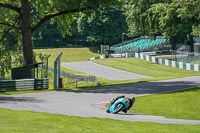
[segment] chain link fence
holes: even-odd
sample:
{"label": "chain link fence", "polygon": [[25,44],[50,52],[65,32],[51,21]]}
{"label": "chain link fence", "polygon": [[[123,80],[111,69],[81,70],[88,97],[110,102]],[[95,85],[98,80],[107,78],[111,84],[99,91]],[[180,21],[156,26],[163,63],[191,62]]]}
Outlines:
{"label": "chain link fence", "polygon": [[[60,70],[60,75],[62,78],[61,77],[62,83],[64,85],[62,85],[65,89],[65,87],[69,87],[73,86],[76,87],[80,86],[84,86],[84,84],[89,83],[96,85],[98,84],[98,78],[95,76],[91,76],[79,74],[76,74],[70,73]],[[48,68],[49,72],[53,72],[54,74],[54,68],[50,68],[50,67]]]}

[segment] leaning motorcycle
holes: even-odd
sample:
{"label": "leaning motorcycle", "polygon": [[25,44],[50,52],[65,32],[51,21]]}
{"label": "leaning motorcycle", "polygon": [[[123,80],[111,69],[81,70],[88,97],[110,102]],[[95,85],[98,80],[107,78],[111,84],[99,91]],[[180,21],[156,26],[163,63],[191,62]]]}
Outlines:
{"label": "leaning motorcycle", "polygon": [[109,105],[107,109],[107,113],[112,113],[117,114],[117,113],[126,109],[127,109],[127,108],[129,105],[129,103],[127,103],[126,99],[122,98],[117,100],[114,102],[115,103]]}

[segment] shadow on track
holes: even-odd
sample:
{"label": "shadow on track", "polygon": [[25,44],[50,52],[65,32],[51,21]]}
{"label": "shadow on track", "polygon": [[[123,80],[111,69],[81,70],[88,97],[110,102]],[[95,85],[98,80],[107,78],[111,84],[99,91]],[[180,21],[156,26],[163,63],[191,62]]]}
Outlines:
{"label": "shadow on track", "polygon": [[136,94],[138,95],[143,94],[141,95],[149,94],[162,93],[167,92],[171,92],[175,91],[182,90],[196,86],[200,85],[199,84],[199,83],[191,81],[168,81],[170,82],[165,81],[161,81],[159,82],[146,82],[130,84],[126,84],[110,86],[98,87],[81,90],[72,91],[72,92],[79,93],[105,93],[103,94],[110,93],[115,93],[132,94]]}
{"label": "shadow on track", "polygon": [[38,103],[43,101],[41,100],[39,100],[35,98],[27,97],[17,97],[5,96],[1,96],[0,99],[0,103],[15,102],[31,102]]}

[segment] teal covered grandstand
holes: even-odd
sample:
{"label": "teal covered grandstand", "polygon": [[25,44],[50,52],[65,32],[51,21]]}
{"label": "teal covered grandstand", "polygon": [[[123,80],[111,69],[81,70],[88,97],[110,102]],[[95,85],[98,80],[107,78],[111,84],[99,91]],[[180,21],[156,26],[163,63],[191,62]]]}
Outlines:
{"label": "teal covered grandstand", "polygon": [[147,51],[151,51],[155,49],[156,48],[158,49],[160,47],[166,47],[169,43],[169,39],[161,37],[157,37],[153,39],[151,39],[147,37],[142,37],[134,39],[133,40],[121,43],[110,47],[110,51],[111,50],[115,51],[115,53],[122,53],[126,51],[143,52]]}

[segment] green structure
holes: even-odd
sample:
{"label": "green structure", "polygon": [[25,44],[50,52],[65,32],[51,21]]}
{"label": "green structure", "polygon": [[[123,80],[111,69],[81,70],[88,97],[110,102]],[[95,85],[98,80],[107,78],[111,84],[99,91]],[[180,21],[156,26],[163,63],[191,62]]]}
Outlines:
{"label": "green structure", "polygon": [[130,41],[125,42],[112,46],[110,49],[115,51],[117,53],[121,53],[127,51],[141,52],[142,51],[151,51],[155,49],[158,49],[160,47],[167,47],[165,46],[169,44],[169,39],[168,39],[161,37],[157,37],[153,39],[150,39],[146,37],[139,37],[141,38],[137,38]]}

